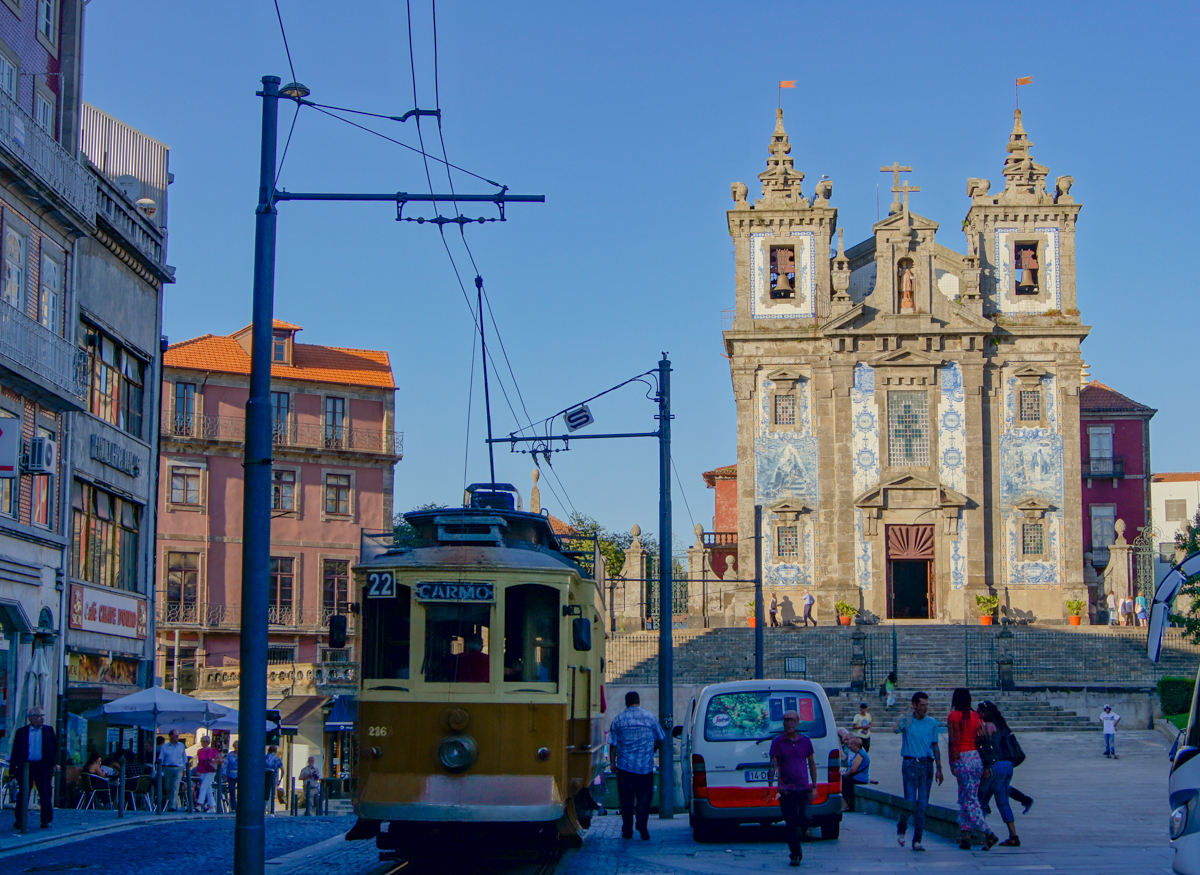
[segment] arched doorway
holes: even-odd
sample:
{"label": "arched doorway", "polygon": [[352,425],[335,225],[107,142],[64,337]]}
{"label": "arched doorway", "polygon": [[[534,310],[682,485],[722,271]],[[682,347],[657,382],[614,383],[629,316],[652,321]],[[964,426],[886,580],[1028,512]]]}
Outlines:
{"label": "arched doorway", "polygon": [[936,616],[935,594],[934,525],[886,525],[888,594],[888,618],[893,619],[928,619]]}

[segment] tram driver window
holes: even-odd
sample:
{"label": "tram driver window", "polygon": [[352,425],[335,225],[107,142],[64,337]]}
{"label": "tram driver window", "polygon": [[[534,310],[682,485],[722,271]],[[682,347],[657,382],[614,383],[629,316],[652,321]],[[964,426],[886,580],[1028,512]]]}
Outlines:
{"label": "tram driver window", "polygon": [[556,683],[558,679],[559,611],[559,593],[555,588],[536,584],[527,584],[506,588],[505,596],[504,681],[509,682]]}
{"label": "tram driver window", "polygon": [[426,683],[488,683],[490,679],[490,628],[491,604],[465,603],[430,603],[425,606],[426,619],[424,673]]}
{"label": "tram driver window", "polygon": [[364,678],[369,679],[409,679],[410,605],[410,587],[397,584],[395,598],[364,598]]}

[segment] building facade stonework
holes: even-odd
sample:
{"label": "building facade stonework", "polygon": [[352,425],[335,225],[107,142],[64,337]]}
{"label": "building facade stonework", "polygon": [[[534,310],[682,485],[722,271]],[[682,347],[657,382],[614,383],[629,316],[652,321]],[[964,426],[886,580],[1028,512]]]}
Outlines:
{"label": "building facade stonework", "polygon": [[[736,252],[736,309],[731,329],[723,332],[737,407],[738,568],[754,569],[754,507],[762,506],[762,564],[765,589],[782,595],[812,590],[821,617],[833,618],[835,601],[849,601],[865,618],[963,620],[978,616],[974,595],[995,594],[1008,617],[1060,623],[1067,598],[1085,598],[1080,507],[1080,345],[1090,330],[1080,322],[1076,299],[1074,233],[1080,207],[1069,194],[1073,179],[1059,176],[1053,192],[1046,191],[1047,168],[1034,162],[1018,110],[1002,170],[1003,189],[993,194],[988,179],[969,179],[965,255],[938,242],[939,224],[912,211],[909,196],[919,191],[899,176],[910,169],[892,165],[895,199],[868,239],[846,249],[825,178],[806,197],[779,110],[759,199],[747,200],[748,186],[735,182],[728,224]],[[737,614],[744,599],[731,596]]]}

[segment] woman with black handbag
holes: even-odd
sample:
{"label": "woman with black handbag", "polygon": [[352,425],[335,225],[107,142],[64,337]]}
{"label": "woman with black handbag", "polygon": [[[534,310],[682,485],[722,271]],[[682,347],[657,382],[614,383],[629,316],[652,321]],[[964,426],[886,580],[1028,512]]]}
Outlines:
{"label": "woman with black handbag", "polygon": [[[1015,829],[1015,819],[1009,803],[1009,790],[1015,766],[1024,760],[1024,755],[1005,719],[995,704],[985,700],[978,707],[978,712],[984,722],[983,730],[987,739],[986,746],[981,743],[981,749],[986,748],[988,753],[984,764],[989,765],[990,773],[980,786],[980,804],[986,807],[991,797],[995,799],[997,809],[1008,828],[1009,838],[1000,844],[1004,846],[1019,847],[1021,843]],[[992,759],[991,764],[985,763],[987,759]]]}
{"label": "woman with black handbag", "polygon": [[952,709],[947,718],[950,768],[958,783],[959,824],[961,832],[959,847],[970,851],[973,832],[980,832],[984,838],[984,850],[988,850],[1000,841],[988,827],[982,813],[979,796],[980,779],[989,775],[990,744],[980,715],[973,709],[970,691],[965,688],[956,688],[952,695]]}

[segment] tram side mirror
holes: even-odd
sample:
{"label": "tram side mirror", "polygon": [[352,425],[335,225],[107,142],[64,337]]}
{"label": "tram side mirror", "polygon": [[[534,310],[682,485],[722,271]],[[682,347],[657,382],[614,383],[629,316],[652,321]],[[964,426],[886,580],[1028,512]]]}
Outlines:
{"label": "tram side mirror", "polygon": [[345,649],[347,642],[347,618],[345,614],[332,614],[329,619],[329,626],[328,647],[332,649]]}
{"label": "tram side mirror", "polygon": [[591,624],[586,617],[575,617],[572,622],[572,631],[574,650],[584,652],[592,650],[592,633]]}

